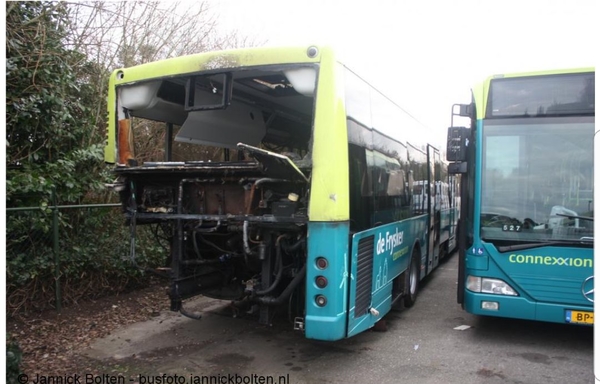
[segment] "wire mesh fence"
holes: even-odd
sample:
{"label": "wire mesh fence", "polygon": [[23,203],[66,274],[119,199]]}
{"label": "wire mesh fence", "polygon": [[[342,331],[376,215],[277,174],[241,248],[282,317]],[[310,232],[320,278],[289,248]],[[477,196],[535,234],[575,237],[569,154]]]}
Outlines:
{"label": "wire mesh fence", "polygon": [[[12,315],[22,312],[52,308],[57,309],[85,298],[94,298],[113,293],[121,292],[146,283],[147,277],[142,270],[134,266],[130,259],[131,248],[130,231],[119,204],[90,204],[41,207],[7,208],[6,224],[7,314]],[[136,229],[137,239],[135,249],[137,265],[153,268],[164,265],[168,252],[165,246],[165,239],[157,242],[157,227],[139,225]]]}

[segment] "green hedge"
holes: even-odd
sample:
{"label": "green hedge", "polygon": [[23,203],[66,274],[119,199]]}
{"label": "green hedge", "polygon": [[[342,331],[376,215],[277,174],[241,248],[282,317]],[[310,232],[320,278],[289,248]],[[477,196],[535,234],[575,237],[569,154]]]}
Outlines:
{"label": "green hedge", "polygon": [[[50,209],[45,210],[9,212],[7,216],[7,309],[9,316],[23,311],[40,310],[56,307],[56,277],[61,288],[62,304],[69,304],[84,298],[95,298],[112,293],[122,292],[148,283],[148,278],[144,271],[134,266],[130,259],[130,231],[119,208],[83,208],[60,211],[58,223],[58,253],[56,259],[53,250],[54,243],[52,213]],[[157,241],[155,233],[157,227],[145,226],[138,226],[136,230],[136,261],[139,266],[154,268],[165,265],[168,253],[165,239]],[[56,263],[57,258],[59,263],[57,276]]]}

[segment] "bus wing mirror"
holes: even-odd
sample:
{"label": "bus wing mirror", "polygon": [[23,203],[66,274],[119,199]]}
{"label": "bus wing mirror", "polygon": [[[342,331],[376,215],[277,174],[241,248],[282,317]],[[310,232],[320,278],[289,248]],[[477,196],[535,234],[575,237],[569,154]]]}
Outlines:
{"label": "bus wing mirror", "polygon": [[465,127],[449,127],[448,130],[447,141],[446,160],[452,162],[459,162],[466,161],[467,148],[468,144],[468,137],[469,129]]}
{"label": "bus wing mirror", "polygon": [[464,117],[471,117],[473,113],[473,105],[471,104],[454,104],[453,107],[453,115],[456,115]]}

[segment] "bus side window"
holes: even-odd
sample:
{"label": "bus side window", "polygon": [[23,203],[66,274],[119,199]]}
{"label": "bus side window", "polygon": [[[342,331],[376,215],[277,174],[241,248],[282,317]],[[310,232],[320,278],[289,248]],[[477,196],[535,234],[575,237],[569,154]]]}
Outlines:
{"label": "bus side window", "polygon": [[387,196],[399,196],[403,195],[404,191],[404,171],[400,170],[391,170],[389,173],[389,178],[387,188]]}
{"label": "bus side window", "polygon": [[361,192],[362,196],[368,197],[373,195],[371,176],[370,171],[369,173],[368,168],[364,167],[362,171]]}
{"label": "bus side window", "polygon": [[374,169],[375,183],[373,187],[375,196],[386,196],[387,194],[388,175],[385,169],[379,167],[375,167]]}

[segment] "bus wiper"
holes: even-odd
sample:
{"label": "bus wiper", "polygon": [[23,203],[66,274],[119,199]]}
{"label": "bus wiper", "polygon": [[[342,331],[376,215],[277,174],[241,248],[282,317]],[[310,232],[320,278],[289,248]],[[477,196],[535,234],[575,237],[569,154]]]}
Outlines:
{"label": "bus wiper", "polygon": [[507,246],[498,246],[497,248],[499,252],[505,252],[517,250],[529,249],[553,245],[561,245],[568,244],[568,242],[560,241],[551,241],[547,242],[538,242],[530,243],[518,244]]}

